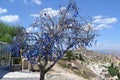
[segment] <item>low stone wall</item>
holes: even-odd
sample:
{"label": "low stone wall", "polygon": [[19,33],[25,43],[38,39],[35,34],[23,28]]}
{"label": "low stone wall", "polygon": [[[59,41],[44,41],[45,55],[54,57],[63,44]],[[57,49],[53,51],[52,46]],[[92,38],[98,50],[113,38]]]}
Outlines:
{"label": "low stone wall", "polygon": [[16,65],[10,66],[9,71],[18,71],[22,70],[21,65],[17,64]]}
{"label": "low stone wall", "polygon": [[39,71],[40,69],[38,65],[37,64],[33,64],[29,62],[28,62],[26,58],[22,58],[22,70],[35,71]]}

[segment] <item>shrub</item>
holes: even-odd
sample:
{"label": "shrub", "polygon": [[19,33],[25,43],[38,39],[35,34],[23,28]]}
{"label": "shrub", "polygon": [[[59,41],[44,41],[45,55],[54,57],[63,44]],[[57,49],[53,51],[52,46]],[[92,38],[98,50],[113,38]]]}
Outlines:
{"label": "shrub", "polygon": [[68,51],[65,56],[67,59],[68,60],[75,59],[76,58],[72,51]]}
{"label": "shrub", "polygon": [[108,71],[112,77],[114,76],[118,76],[119,80],[120,79],[120,75],[119,71],[116,66],[114,66],[113,62],[109,68],[108,66]]}

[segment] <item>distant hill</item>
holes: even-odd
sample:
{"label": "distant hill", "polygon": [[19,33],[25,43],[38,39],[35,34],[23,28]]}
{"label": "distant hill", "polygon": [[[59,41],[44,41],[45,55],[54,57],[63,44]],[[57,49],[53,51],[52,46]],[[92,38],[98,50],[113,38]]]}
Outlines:
{"label": "distant hill", "polygon": [[115,61],[120,60],[120,56],[117,55],[120,55],[120,51],[114,50],[116,51],[112,50],[98,50],[92,51],[94,50],[90,50],[86,49],[88,50],[84,49],[85,50],[77,50],[72,52],[74,53],[82,56],[85,61],[92,62],[112,62],[110,61],[114,62],[115,59]]}
{"label": "distant hill", "polygon": [[95,52],[103,54],[108,54],[120,56],[120,50],[116,50],[108,49],[101,49],[99,50],[95,50]]}

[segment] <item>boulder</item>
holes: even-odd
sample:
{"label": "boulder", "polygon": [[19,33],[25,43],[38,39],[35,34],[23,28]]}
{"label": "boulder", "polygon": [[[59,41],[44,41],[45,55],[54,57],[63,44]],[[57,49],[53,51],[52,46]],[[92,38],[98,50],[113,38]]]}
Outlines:
{"label": "boulder", "polygon": [[35,71],[39,71],[40,69],[38,65],[36,63],[33,67],[34,72]]}

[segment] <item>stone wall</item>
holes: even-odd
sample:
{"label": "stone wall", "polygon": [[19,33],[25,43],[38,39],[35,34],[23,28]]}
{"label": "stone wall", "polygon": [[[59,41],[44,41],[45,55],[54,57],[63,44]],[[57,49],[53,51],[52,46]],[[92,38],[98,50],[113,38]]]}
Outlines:
{"label": "stone wall", "polygon": [[22,58],[22,70],[37,71],[41,70],[40,69],[38,65],[37,64],[33,64],[29,62],[28,62],[26,58]]}

